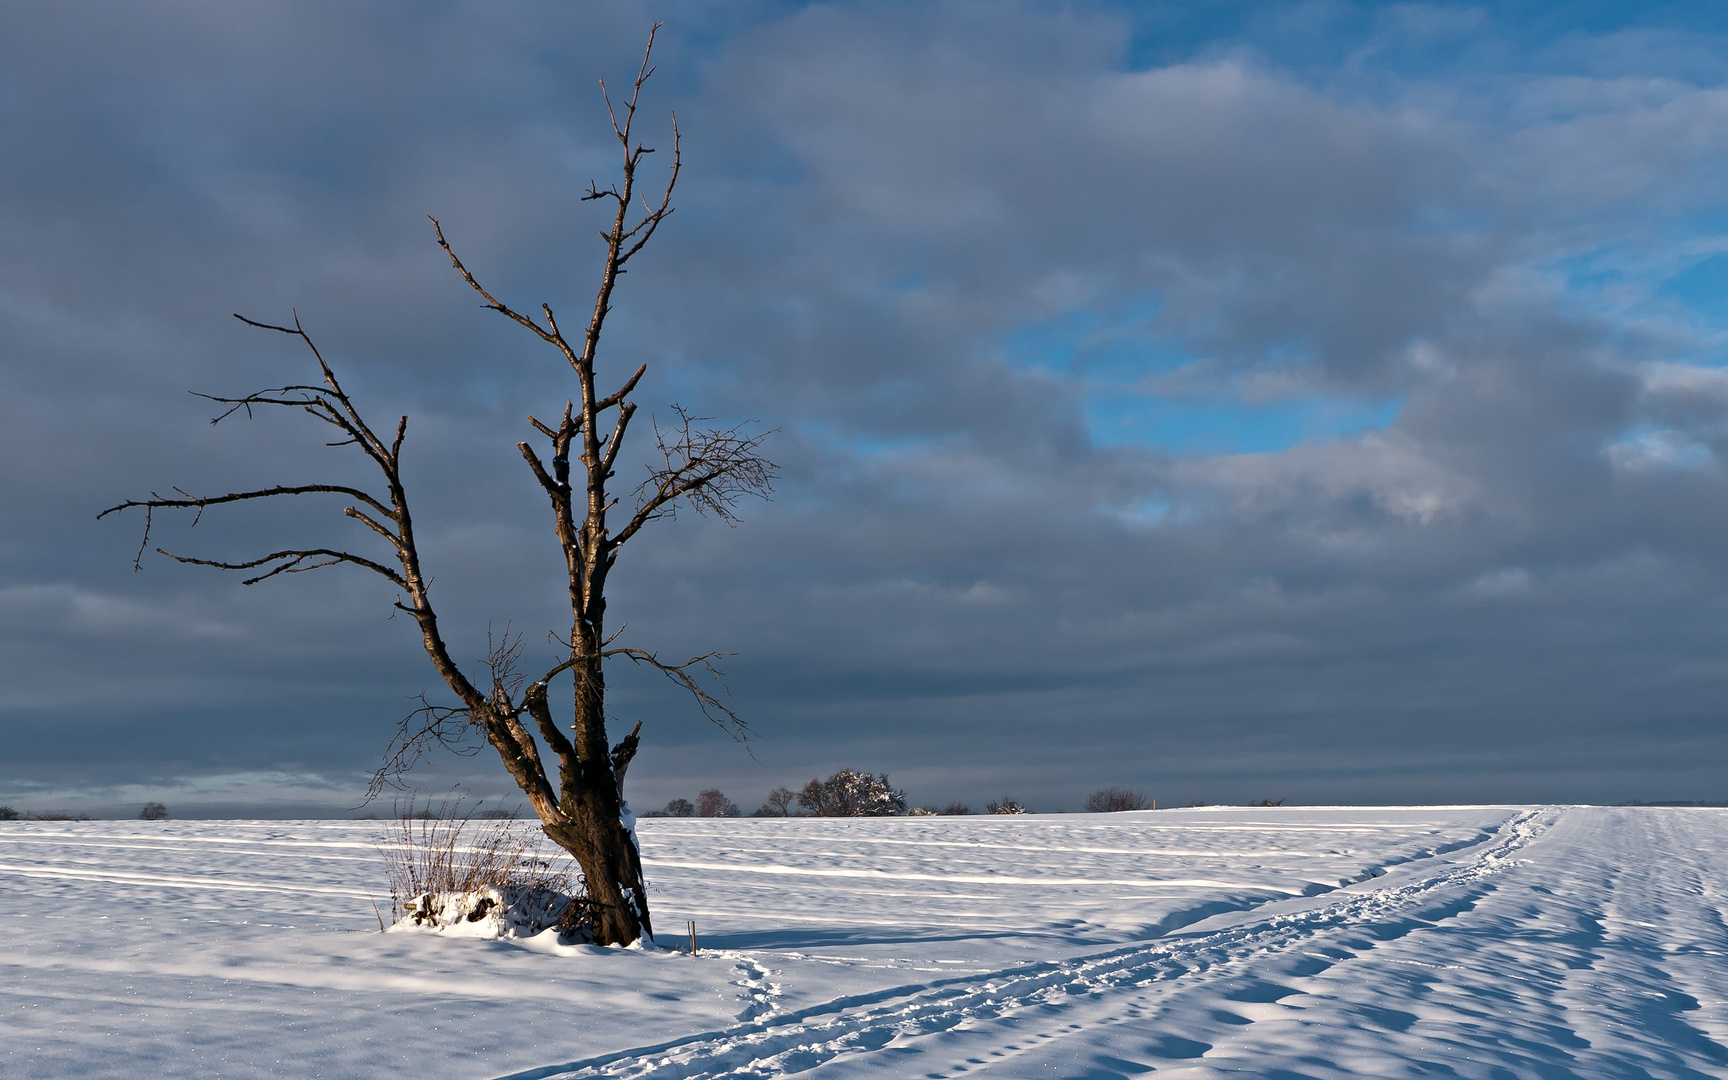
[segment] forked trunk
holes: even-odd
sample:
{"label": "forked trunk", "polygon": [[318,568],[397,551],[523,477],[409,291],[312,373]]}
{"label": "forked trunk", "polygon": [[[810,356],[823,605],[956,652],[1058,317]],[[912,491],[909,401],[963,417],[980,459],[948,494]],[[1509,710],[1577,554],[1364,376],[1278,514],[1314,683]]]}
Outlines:
{"label": "forked trunk", "polygon": [[548,837],[574,855],[585,876],[595,942],[601,945],[628,944],[653,933],[644,897],[640,861],[633,835],[621,820],[616,795],[606,799],[604,787],[590,789],[596,797],[564,801],[565,821],[542,826]]}

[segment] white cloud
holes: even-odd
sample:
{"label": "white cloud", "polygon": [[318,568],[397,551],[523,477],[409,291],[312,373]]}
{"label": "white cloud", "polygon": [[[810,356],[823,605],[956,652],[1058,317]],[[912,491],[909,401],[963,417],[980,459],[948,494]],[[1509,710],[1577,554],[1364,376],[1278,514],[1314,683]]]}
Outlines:
{"label": "white cloud", "polygon": [[141,634],[187,641],[228,638],[246,633],[243,627],[198,614],[185,602],[151,604],[65,582],[0,587],[0,621],[10,628],[36,633],[61,633],[90,638],[134,637]]}
{"label": "white cloud", "polygon": [[1480,484],[1435,462],[1418,441],[1392,428],[1319,445],[1301,446],[1277,453],[1235,455],[1182,464],[1178,474],[1226,493],[1239,513],[1250,519],[1290,513],[1304,519],[1326,519],[1339,505],[1364,500],[1398,523],[1425,526],[1460,515],[1482,500]]}
{"label": "white cloud", "polygon": [[1463,590],[1464,594],[1472,599],[1491,600],[1522,599],[1532,594],[1532,581],[1530,573],[1522,567],[1510,567],[1485,572],[1468,583]]}
{"label": "white cloud", "polygon": [[1666,469],[1694,469],[1710,465],[1715,459],[1709,448],[1682,432],[1668,429],[1632,433],[1607,445],[1602,453],[1615,468],[1629,472],[1648,472]]}

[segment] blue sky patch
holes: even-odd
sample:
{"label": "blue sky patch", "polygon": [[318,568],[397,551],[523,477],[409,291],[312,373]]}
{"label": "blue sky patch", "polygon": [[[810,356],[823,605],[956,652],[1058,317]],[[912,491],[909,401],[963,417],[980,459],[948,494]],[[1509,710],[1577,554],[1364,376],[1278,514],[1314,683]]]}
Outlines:
{"label": "blue sky patch", "polygon": [[1677,300],[1705,316],[1718,319],[1728,316],[1728,254],[1716,254],[1695,262],[1662,284],[1658,291],[1659,295]]}
{"label": "blue sky patch", "polygon": [[1086,410],[1094,445],[1148,445],[1190,457],[1273,452],[1306,443],[1354,435],[1391,424],[1402,404],[1402,398],[1378,401],[1319,395],[1259,402],[1222,398],[1201,400],[1129,393],[1089,394]]}
{"label": "blue sky patch", "polygon": [[[1121,305],[1117,312],[1075,311],[1017,328],[1002,344],[1004,355],[1018,367],[1082,381],[1085,411],[1094,445],[1146,445],[1188,456],[1273,452],[1309,442],[1352,435],[1386,426],[1396,415],[1403,398],[1371,399],[1321,394],[1248,399],[1226,374],[1213,387],[1176,393],[1158,392],[1148,382],[1204,360],[1155,332],[1160,305],[1154,296],[1139,296]],[[1278,370],[1300,369],[1308,354],[1302,343],[1293,342],[1268,352],[1266,367]]]}

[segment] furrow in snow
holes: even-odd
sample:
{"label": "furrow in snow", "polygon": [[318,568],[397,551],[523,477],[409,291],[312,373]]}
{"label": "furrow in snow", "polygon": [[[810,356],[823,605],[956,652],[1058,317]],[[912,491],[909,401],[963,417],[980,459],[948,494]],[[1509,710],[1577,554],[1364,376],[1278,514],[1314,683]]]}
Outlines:
{"label": "furrow in snow", "polygon": [[176,886],[191,889],[224,892],[265,892],[333,896],[365,900],[374,895],[360,890],[328,887],[299,882],[274,883],[187,875],[168,875],[160,873],[131,873],[113,870],[94,870],[64,865],[25,865],[0,864],[0,872],[11,873],[24,877],[54,880],[75,879],[144,886],[153,889]]}

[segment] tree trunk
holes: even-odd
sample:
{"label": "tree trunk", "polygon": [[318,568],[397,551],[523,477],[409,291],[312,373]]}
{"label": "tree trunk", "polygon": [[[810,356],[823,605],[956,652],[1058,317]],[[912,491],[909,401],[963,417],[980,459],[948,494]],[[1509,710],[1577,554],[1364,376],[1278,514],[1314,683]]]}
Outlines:
{"label": "tree trunk", "polygon": [[653,936],[643,892],[640,861],[633,835],[623,824],[615,796],[608,797],[607,787],[596,785],[588,790],[594,796],[565,801],[565,821],[542,825],[547,837],[574,855],[585,876],[596,945],[630,944],[645,934]]}
{"label": "tree trunk", "polygon": [[621,772],[635,751],[630,738],[609,749],[604,721],[604,676],[597,648],[598,630],[592,621],[578,619],[572,635],[578,652],[590,658],[573,666],[575,719],[570,750],[563,762],[559,803],[551,820],[543,819],[543,832],[577,859],[584,875],[597,945],[630,944],[645,934],[653,936],[636,837],[623,821]]}

